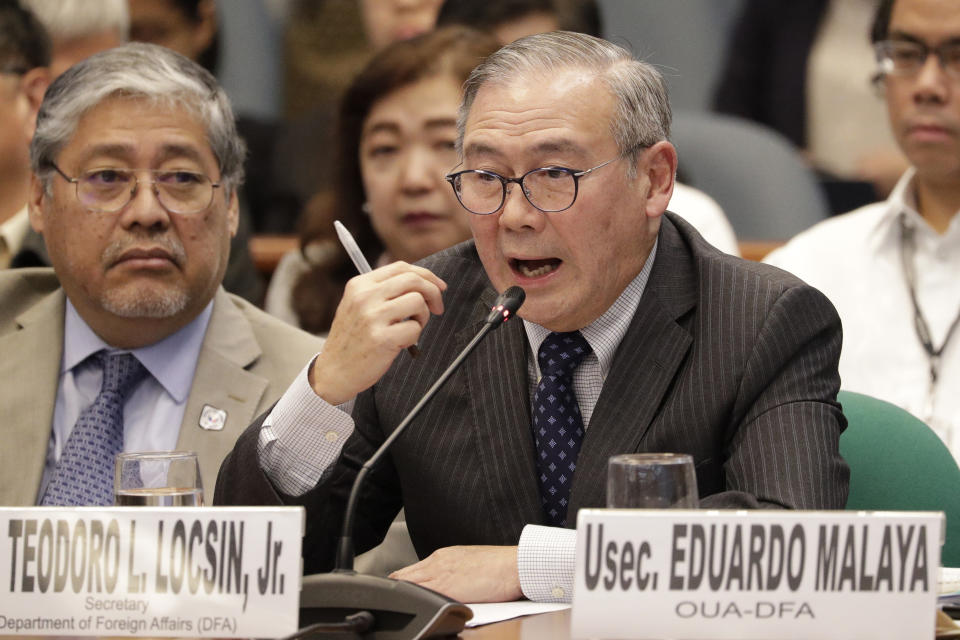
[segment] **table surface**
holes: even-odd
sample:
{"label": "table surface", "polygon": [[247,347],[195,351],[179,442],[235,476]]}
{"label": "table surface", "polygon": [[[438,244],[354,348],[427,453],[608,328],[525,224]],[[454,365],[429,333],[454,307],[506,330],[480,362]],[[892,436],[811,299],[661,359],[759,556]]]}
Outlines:
{"label": "table surface", "polygon": [[570,638],[570,609],[522,617],[470,629],[466,629],[458,636],[464,640],[528,640],[539,639],[564,640]]}
{"label": "table surface", "polygon": [[[463,640],[568,640],[570,636],[570,609],[517,618],[470,629],[466,629],[457,637]],[[17,636],[17,640],[58,640],[57,636]],[[108,640],[131,640],[128,638],[109,638]],[[150,640],[141,638],[136,640]],[[324,637],[320,635],[315,638]]]}
{"label": "table surface", "polygon": [[[457,637],[466,640],[570,640],[570,609],[558,611],[522,617],[479,627],[465,630]],[[960,629],[943,612],[938,612],[936,638],[945,640],[960,638]],[[52,636],[17,636],[22,640],[57,640]],[[113,640],[128,640],[118,638]]]}
{"label": "table surface", "polygon": [[[517,618],[485,626],[465,630],[458,637],[464,640],[570,640],[570,609],[559,611]],[[939,611],[935,638],[944,640],[960,638],[960,629],[951,619]]]}

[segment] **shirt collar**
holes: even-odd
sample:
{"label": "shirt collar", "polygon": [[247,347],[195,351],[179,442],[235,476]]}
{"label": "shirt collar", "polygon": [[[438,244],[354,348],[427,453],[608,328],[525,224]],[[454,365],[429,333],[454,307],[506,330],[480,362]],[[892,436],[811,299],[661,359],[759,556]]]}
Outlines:
{"label": "shirt collar", "polygon": [[68,298],[66,305],[64,340],[64,349],[61,370],[61,375],[71,370],[96,352],[103,350],[132,353],[177,403],[185,402],[192,386],[193,376],[208,324],[212,313],[213,301],[209,303],[198,316],[180,330],[153,344],[132,350],[117,350],[103,341],[82,318]]}
{"label": "shirt collar", "polygon": [[880,250],[892,243],[897,242],[899,237],[899,217],[903,214],[908,225],[912,226],[921,235],[933,239],[935,245],[960,235],[960,215],[954,215],[946,234],[942,237],[934,231],[918,211],[915,184],[915,169],[911,167],[902,176],[888,198],[883,214],[875,222],[872,228],[868,229],[868,240],[874,250]]}
{"label": "shirt collar", "polygon": [[[580,330],[598,358],[601,368],[602,377],[606,377],[617,349],[632,322],[651,272],[657,249],[657,239],[640,272],[627,286],[606,312],[588,325]],[[552,331],[537,324],[524,320],[524,326],[530,347],[535,354],[544,340]]]}

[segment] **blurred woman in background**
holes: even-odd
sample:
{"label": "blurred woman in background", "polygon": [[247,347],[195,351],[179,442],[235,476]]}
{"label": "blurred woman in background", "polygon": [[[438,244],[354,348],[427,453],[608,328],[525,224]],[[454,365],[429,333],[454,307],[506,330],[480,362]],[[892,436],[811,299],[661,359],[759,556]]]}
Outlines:
{"label": "blurred woman in background", "polygon": [[281,258],[265,299],[267,311],[313,333],[327,332],[347,281],[357,272],[337,240],[332,221],[339,218],[353,234],[365,255],[376,266],[400,259],[411,263],[470,237],[468,214],[459,204],[443,177],[458,163],[455,149],[457,112],[463,83],[473,67],[499,46],[493,37],[465,27],[448,27],[391,45],[380,51],[350,84],[341,103],[335,161],[336,181],[332,195],[318,195],[306,206],[300,249]]}

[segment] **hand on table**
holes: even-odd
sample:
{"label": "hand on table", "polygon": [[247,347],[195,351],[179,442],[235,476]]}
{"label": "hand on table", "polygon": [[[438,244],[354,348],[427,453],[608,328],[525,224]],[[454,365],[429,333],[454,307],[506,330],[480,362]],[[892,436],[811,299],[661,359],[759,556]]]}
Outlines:
{"label": "hand on table", "polygon": [[431,313],[438,314],[443,312],[442,292],[447,285],[429,270],[402,262],[397,262],[349,280],[322,351],[317,357],[309,374],[311,384],[315,392],[330,404],[341,404],[374,384],[384,374],[399,352],[416,342]]}
{"label": "hand on table", "polygon": [[439,549],[420,562],[394,572],[389,577],[416,583],[462,602],[503,602],[516,600],[523,597],[519,582],[516,546],[454,546]]}

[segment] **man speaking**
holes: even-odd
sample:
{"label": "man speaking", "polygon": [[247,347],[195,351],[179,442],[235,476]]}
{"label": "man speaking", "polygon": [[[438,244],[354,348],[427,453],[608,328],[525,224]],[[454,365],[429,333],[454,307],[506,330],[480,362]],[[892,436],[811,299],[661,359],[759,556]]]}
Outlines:
{"label": "man speaking", "polygon": [[[420,562],[394,574],[465,601],[570,599],[573,574],[574,525],[579,508],[604,506],[607,458],[615,453],[669,451],[693,454],[704,508],[843,508],[849,473],[837,450],[844,422],[836,397],[841,331],[836,313],[822,294],[783,272],[727,256],[706,243],[691,227],[665,209],[672,193],[678,157],[668,139],[670,115],[664,81],[655,70],[617,46],[589,36],[559,32],[520,39],[487,58],[467,79],[459,126],[463,164],[447,178],[470,217],[474,239],[412,266],[398,262],[354,279],[348,285],[324,348],[266,418],[248,429],[222,467],[217,493],[220,502],[247,504],[286,502],[306,505],[305,572],[330,568],[348,491],[359,469],[481,326],[498,291],[517,285],[527,291],[519,322],[509,323],[482,343],[372,471],[359,501],[355,541],[359,552],[377,544],[402,505]],[[423,353],[416,360],[400,352],[416,341]],[[351,419],[340,406],[354,399]]]}

